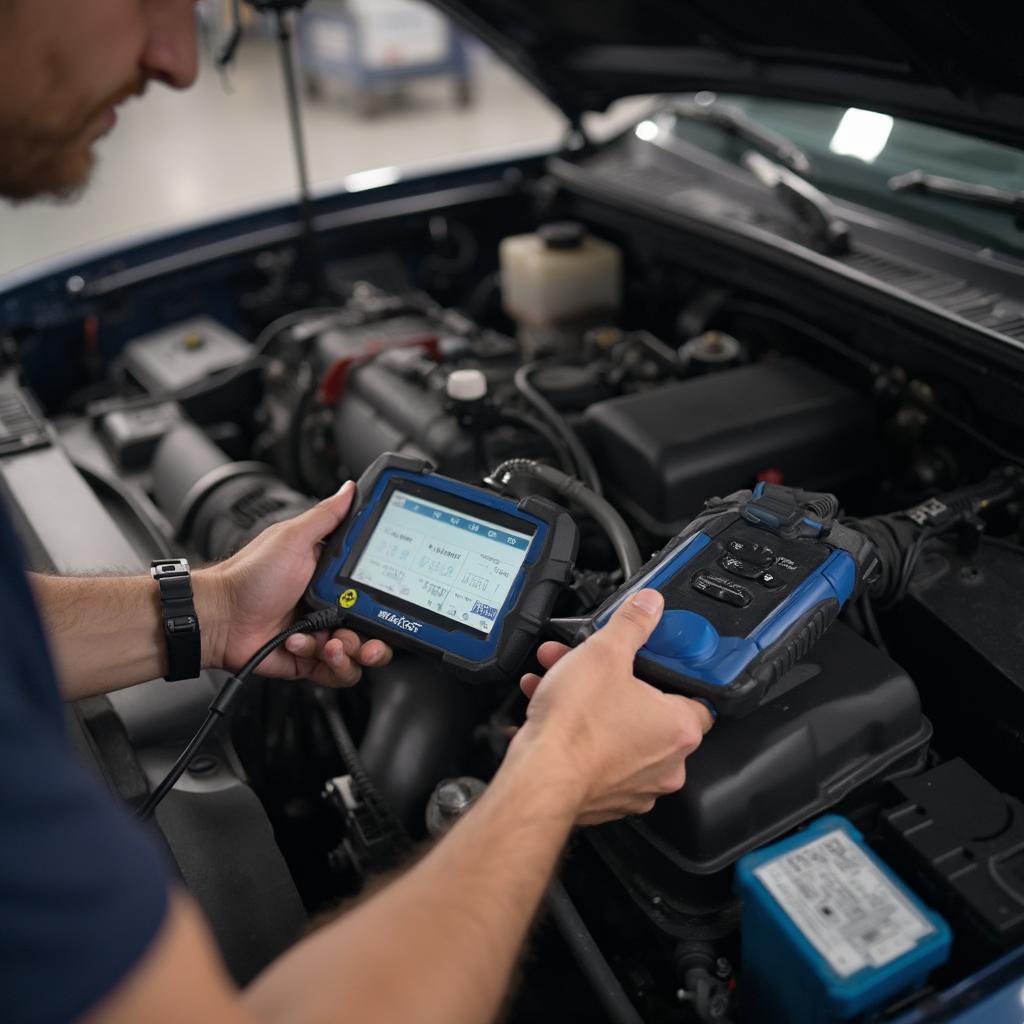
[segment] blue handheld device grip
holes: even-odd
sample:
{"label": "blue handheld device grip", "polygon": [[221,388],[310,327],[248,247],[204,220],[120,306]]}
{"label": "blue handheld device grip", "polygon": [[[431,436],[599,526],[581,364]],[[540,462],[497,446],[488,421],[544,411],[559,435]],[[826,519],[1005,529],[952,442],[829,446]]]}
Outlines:
{"label": "blue handheld device grip", "polygon": [[667,605],[659,624],[636,658],[636,674],[659,687],[705,700],[721,715],[740,716],[756,708],[769,688],[807,654],[869,574],[874,563],[873,550],[865,537],[847,528],[812,515],[791,500],[783,500],[789,489],[760,487],[753,492],[740,492],[714,505],[653,558],[579,629],[577,642],[604,626],[617,607],[641,588],[655,588],[663,593]]}

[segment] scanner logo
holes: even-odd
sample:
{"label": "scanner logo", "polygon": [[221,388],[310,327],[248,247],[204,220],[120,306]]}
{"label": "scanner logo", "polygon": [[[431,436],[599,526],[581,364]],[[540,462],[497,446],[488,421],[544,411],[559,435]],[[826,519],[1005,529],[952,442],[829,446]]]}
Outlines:
{"label": "scanner logo", "polygon": [[343,609],[348,609],[354,606],[359,595],[355,589],[349,588],[342,593],[339,598],[339,604]]}
{"label": "scanner logo", "polygon": [[380,609],[377,614],[377,618],[386,622],[394,627],[413,634],[418,633],[422,627],[422,623],[409,619],[404,616],[386,609]]}

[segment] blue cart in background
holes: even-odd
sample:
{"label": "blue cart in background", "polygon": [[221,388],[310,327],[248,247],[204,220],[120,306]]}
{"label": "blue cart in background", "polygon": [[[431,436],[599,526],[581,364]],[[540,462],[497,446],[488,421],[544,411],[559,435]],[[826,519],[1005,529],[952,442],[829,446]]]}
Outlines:
{"label": "blue cart in background", "polygon": [[397,85],[410,80],[443,75],[453,79],[453,101],[462,107],[472,102],[473,92],[465,43],[461,35],[435,9],[414,0],[314,0],[302,11],[298,26],[299,61],[307,94],[314,98],[322,94],[325,81],[341,81],[348,87],[356,114],[367,117],[381,110],[383,97]]}

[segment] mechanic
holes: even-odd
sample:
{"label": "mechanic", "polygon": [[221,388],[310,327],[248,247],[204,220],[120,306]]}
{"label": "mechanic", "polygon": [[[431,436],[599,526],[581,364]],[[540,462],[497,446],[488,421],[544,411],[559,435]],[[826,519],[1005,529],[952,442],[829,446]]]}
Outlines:
{"label": "mechanic", "polygon": [[[683,785],[686,760],[712,722],[703,705],[654,690],[632,676],[633,656],[660,619],[661,597],[643,590],[599,634],[574,651],[548,642],[537,655],[546,675],[523,677],[529,712],[493,782],[472,811],[421,860],[377,894],[299,943],[240,993],[229,980],[207,927],[191,898],[174,883],[155,839],[108,796],[78,762],[64,730],[59,695],[68,701],[161,676],[168,670],[156,584],[148,577],[58,578],[25,574],[14,531],[0,510],[0,794],[0,981],[5,1021],[36,1022],[82,1019],[101,1022],[329,1020],[483,1022],[496,1014],[525,935],[571,828],[649,809],[656,797]],[[0,192],[11,199],[74,194],[90,176],[93,143],[114,126],[116,106],[155,80],[183,89],[197,76],[194,0],[0,0]],[[295,605],[313,573],[320,541],[344,519],[354,491],[347,483],[337,494],[290,521],[273,526],[230,559],[193,574],[204,666],[236,670],[258,645],[295,619]],[[328,685],[352,685],[365,666],[386,664],[388,647],[342,630],[331,636],[295,636],[264,665],[272,678],[308,677]]]}

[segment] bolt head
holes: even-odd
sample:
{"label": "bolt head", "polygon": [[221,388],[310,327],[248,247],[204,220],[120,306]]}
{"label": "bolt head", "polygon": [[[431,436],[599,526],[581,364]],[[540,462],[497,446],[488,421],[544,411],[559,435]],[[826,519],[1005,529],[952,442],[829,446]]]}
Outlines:
{"label": "bolt head", "polygon": [[437,805],[442,812],[447,815],[456,815],[464,811],[469,804],[472,795],[465,784],[457,780],[448,780],[439,785],[436,792]]}

